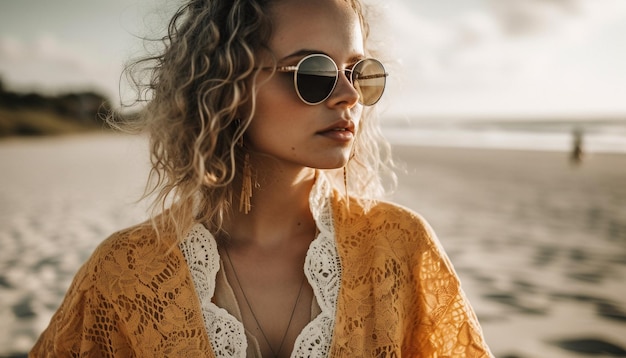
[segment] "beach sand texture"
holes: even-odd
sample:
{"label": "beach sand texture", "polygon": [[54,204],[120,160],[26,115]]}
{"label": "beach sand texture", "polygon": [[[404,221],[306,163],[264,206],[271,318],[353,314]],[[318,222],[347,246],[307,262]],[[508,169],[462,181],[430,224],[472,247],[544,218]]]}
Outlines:
{"label": "beach sand texture", "polygon": [[[420,212],[432,225],[460,275],[467,294],[475,308],[494,354],[499,358],[618,357],[626,354],[626,155],[592,154],[579,166],[570,165],[566,153],[550,152],[397,146],[395,150],[396,159],[407,167],[393,200]],[[144,219],[147,205],[133,203],[141,194],[147,173],[147,146],[144,140],[120,135],[88,135],[60,138],[7,140],[0,142],[0,351],[0,357],[27,352],[59,304],[76,271],[100,241],[115,231]]]}
{"label": "beach sand texture", "polygon": [[497,357],[626,357],[626,220],[626,155],[592,154],[579,166],[570,165],[567,153],[505,150],[395,147],[396,158],[406,164],[406,174],[401,176],[396,200],[424,215],[437,233],[460,276],[466,291],[481,321],[487,340]]}

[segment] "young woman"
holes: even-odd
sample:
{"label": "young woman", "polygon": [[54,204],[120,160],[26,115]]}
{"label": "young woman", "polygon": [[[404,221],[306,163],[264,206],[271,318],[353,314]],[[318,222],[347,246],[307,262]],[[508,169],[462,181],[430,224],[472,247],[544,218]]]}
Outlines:
{"label": "young woman", "polygon": [[366,45],[368,29],[359,0],[191,0],[180,9],[171,22],[164,52],[151,59],[150,99],[141,122],[151,139],[153,186],[158,214],[148,222],[115,234],[104,242],[78,273],[62,305],[32,351],[32,356],[245,357],[366,357],[377,356],[430,357],[490,357],[475,316],[461,290],[457,276],[426,221],[409,210],[376,199],[383,193],[381,173],[389,172],[382,154],[386,148],[371,110],[384,92],[387,74],[382,64],[372,57]]}

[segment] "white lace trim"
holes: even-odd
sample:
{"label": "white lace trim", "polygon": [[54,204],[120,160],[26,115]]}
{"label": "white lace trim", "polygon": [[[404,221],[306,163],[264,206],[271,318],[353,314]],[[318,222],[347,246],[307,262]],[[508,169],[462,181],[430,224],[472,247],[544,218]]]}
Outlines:
{"label": "white lace trim", "polygon": [[[308,249],[305,261],[304,271],[321,311],[317,317],[307,324],[297,338],[291,358],[309,357],[323,357],[328,355],[333,334],[338,296],[341,278],[341,265],[334,238],[334,230],[332,213],[330,185],[322,173],[318,173],[318,177],[309,197],[309,202],[319,233]],[[212,234],[201,224],[196,224],[179,245],[188,264],[201,304],[205,324],[214,353],[219,357],[245,357],[247,345],[243,324],[225,310],[212,303],[216,282],[216,277],[221,265],[216,242]]]}
{"label": "white lace trim", "polygon": [[216,276],[220,268],[219,255],[216,242],[212,234],[201,224],[196,224],[179,245],[189,267],[196,291],[199,297],[206,329],[215,355],[219,357],[237,357],[246,358],[247,341],[243,324],[225,310],[215,305],[212,301],[216,285]]}
{"label": "white lace trim", "polygon": [[317,238],[311,243],[305,259],[304,270],[322,312],[304,328],[296,340],[291,357],[324,357],[328,355],[332,339],[335,321],[337,302],[341,279],[341,265],[335,241],[331,199],[332,194],[330,185],[322,173],[318,173],[318,177],[309,197],[309,205],[319,231]]}

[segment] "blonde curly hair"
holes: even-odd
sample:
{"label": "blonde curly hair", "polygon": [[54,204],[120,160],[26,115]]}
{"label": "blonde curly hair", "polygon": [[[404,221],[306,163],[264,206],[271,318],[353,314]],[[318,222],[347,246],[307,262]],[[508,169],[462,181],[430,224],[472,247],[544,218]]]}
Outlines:
{"label": "blonde curly hair", "polygon": [[[149,133],[152,168],[144,197],[152,197],[152,219],[156,229],[166,223],[174,223],[176,233],[180,237],[196,222],[202,222],[214,233],[221,232],[223,221],[233,207],[233,198],[237,190],[233,186],[242,175],[243,150],[238,144],[254,115],[257,83],[259,53],[265,52],[273,58],[267,45],[271,36],[272,24],[268,9],[275,0],[191,0],[181,6],[170,21],[167,36],[161,39],[163,47],[159,54],[139,59],[126,68],[137,90],[138,100],[147,102],[138,120],[117,126]],[[341,186],[339,191],[361,198],[381,198],[386,192],[383,182],[395,184],[389,144],[383,139],[373,108],[365,108],[355,143],[354,155],[345,168],[349,186],[344,189],[343,170],[327,171],[335,186]],[[359,16],[366,37],[369,30],[360,0],[346,0]],[[383,180],[385,174],[390,180]],[[163,222],[157,223],[157,216]]]}

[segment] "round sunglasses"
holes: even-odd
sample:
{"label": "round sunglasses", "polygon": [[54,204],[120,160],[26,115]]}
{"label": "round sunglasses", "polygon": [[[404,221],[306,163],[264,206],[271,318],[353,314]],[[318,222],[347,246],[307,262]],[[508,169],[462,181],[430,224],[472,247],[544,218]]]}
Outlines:
{"label": "round sunglasses", "polygon": [[329,56],[322,54],[312,54],[303,58],[294,66],[285,66],[274,68],[278,72],[294,72],[294,85],[299,98],[305,103],[311,105],[320,104],[330,97],[335,88],[338,81],[339,72],[343,71],[348,79],[357,91],[359,95],[359,103],[369,106],[376,104],[381,98],[385,88],[388,74],[380,61],[371,58],[361,59],[350,68],[339,70],[335,62]]}

